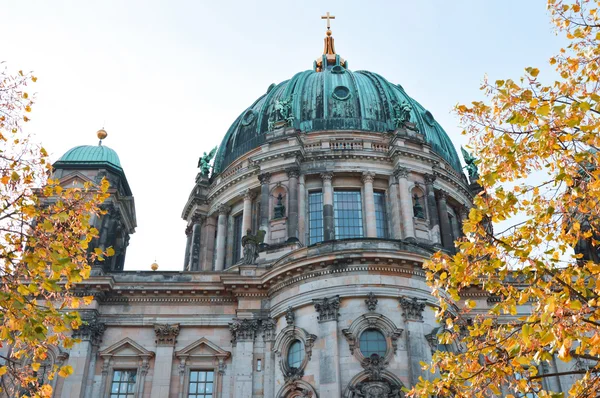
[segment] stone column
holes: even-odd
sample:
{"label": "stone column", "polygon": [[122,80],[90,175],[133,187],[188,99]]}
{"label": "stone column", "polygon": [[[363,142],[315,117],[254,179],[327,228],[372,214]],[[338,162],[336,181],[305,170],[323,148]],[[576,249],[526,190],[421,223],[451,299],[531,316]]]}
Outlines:
{"label": "stone column", "polygon": [[414,219],[412,200],[412,195],[411,197],[408,181],[408,175],[410,171],[406,168],[398,167],[395,171],[398,181],[400,200],[403,230],[403,238],[415,240]]}
{"label": "stone column", "polygon": [[216,241],[215,240],[216,220],[214,216],[205,219],[202,229],[201,236],[201,263],[203,271],[212,271],[213,261]]}
{"label": "stone column", "polygon": [[268,243],[269,231],[269,203],[270,191],[269,187],[271,175],[270,173],[264,173],[257,176],[261,184],[261,191],[260,214],[260,225],[259,229],[265,231],[265,243]]}
{"label": "stone column", "polygon": [[423,314],[426,304],[424,300],[415,298],[401,297],[399,298],[403,316],[406,326],[407,349],[409,362],[409,370],[410,384],[415,385],[419,380],[420,376],[428,380],[428,375],[421,368],[420,362],[430,362],[430,348],[425,337],[423,330]]}
{"label": "stone column", "polygon": [[94,346],[98,346],[105,329],[105,325],[97,321],[97,313],[88,318],[82,313],[82,318],[87,324],[81,325],[78,329],[73,331],[73,337],[81,339],[81,343],[75,345],[70,349],[67,364],[74,368],[74,373],[64,380],[62,391],[62,398],[68,398],[74,397],[81,398],[85,398],[89,373],[95,371],[89,366],[92,362],[92,356],[95,350]]}
{"label": "stone column", "polygon": [[449,218],[448,214],[447,203],[447,193],[443,191],[439,191],[437,196],[438,206],[438,213],[440,221],[442,244],[445,249],[452,250],[454,249],[454,245],[452,232]]}
{"label": "stone column", "polygon": [[289,178],[288,186],[289,192],[288,207],[288,218],[287,222],[288,232],[288,240],[294,240],[298,239],[298,188],[299,168],[292,168],[287,170],[288,180]]}
{"label": "stone column", "polygon": [[225,248],[226,250],[227,220],[227,215],[230,211],[230,207],[226,205],[222,204],[218,207],[218,214],[219,212],[217,229],[216,248],[216,254],[215,271],[222,271],[224,267],[226,255]]}
{"label": "stone column", "polygon": [[333,189],[332,184],[333,172],[325,172],[320,174],[323,182],[322,195],[323,193],[323,217],[324,237],[324,241],[327,241],[335,239],[335,223],[334,219],[333,198]]}
{"label": "stone column", "polygon": [[340,352],[338,342],[338,322],[340,302],[339,295],[331,298],[315,299],[313,301],[315,308],[318,313],[319,331],[319,336],[322,340],[322,347],[319,351],[319,374],[320,388],[319,392],[321,397],[341,397],[342,393],[340,363]]}
{"label": "stone column", "polygon": [[375,173],[371,172],[364,172],[362,175],[362,179],[364,191],[365,214],[366,224],[366,237],[377,238],[377,231],[375,209],[373,182],[375,177]]}
{"label": "stone column", "polygon": [[234,390],[233,396],[237,398],[251,398],[253,393],[253,357],[254,341],[258,328],[258,321],[254,319],[240,319],[236,318],[229,324],[232,335],[232,342],[234,346],[233,364]]}
{"label": "stone column", "polygon": [[424,177],[426,186],[427,203],[428,213],[430,224],[432,239],[434,243],[440,243],[440,230],[438,212],[437,203],[433,184],[436,178],[435,176],[427,173]]}
{"label": "stone column", "polygon": [[271,318],[265,318],[261,321],[261,325],[263,332],[264,347],[263,352],[264,353],[263,360],[263,371],[262,369],[263,377],[263,391],[264,397],[275,397],[277,392],[275,389],[275,370],[276,366],[275,355],[277,355],[273,351],[273,346],[276,336],[276,322]]}
{"label": "stone column", "polygon": [[400,204],[398,194],[398,186],[396,178],[394,175],[389,175],[389,190],[388,195],[391,207],[391,222],[392,230],[390,235],[394,239],[401,239],[402,237],[400,217]]}
{"label": "stone column", "polygon": [[176,339],[180,330],[179,324],[155,324],[154,326],[156,337],[156,344],[157,344],[153,377],[152,381],[151,398],[161,398],[170,396],[170,386],[173,361],[174,348],[176,343]]}
{"label": "stone column", "polygon": [[247,234],[247,230],[251,229],[252,225],[252,202],[256,196],[255,193],[248,189],[244,192],[243,197],[243,205],[242,228],[242,236],[245,236]]}
{"label": "stone column", "polygon": [[186,246],[184,260],[184,271],[189,271],[190,269],[191,248],[192,244],[192,225],[188,225],[185,230],[186,238]]}
{"label": "stone column", "polygon": [[200,271],[200,262],[201,240],[202,232],[201,234],[202,224],[206,218],[198,215],[195,215],[192,219],[193,226],[192,227],[191,250],[189,271]]}
{"label": "stone column", "polygon": [[307,244],[306,229],[306,197],[305,176],[300,174],[299,179],[299,186],[298,205],[299,209],[298,214],[298,237],[305,246]]}

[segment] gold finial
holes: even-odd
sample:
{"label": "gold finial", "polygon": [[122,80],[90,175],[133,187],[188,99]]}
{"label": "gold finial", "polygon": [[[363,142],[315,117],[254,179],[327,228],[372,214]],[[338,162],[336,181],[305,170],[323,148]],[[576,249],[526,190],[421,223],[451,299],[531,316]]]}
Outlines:
{"label": "gold finial", "polygon": [[321,19],[326,19],[327,21],[327,35],[329,36],[331,35],[330,26],[330,21],[331,19],[335,19],[335,16],[330,15],[330,13],[328,12],[325,14],[327,15],[321,16]]}
{"label": "gold finial", "polygon": [[154,271],[156,271],[159,267],[157,263],[156,262],[156,261],[151,264],[151,269]]}
{"label": "gold finial", "polygon": [[106,138],[107,137],[107,133],[103,128],[97,131],[97,136],[99,139],[100,140],[99,145],[102,145],[102,140]]}

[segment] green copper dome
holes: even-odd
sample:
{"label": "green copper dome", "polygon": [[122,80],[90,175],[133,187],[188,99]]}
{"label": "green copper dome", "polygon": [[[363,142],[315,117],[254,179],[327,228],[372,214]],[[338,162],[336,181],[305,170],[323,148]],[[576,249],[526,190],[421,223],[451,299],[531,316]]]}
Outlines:
{"label": "green copper dome", "polygon": [[81,145],[73,148],[69,150],[55,163],[55,167],[70,165],[77,166],[93,167],[102,166],[111,166],[122,172],[122,169],[118,155],[113,149],[102,145],[90,146],[92,145]]}
{"label": "green copper dome", "polygon": [[274,119],[282,117],[275,108],[284,106],[288,124],[304,133],[328,130],[382,132],[395,131],[401,107],[410,106],[410,120],[433,150],[450,164],[455,170],[462,172],[461,164],[457,153],[448,135],[434,118],[432,114],[407,94],[400,85],[394,85],[379,75],[368,71],[350,71],[337,62],[335,66],[326,68],[321,72],[310,70],[298,73],[292,78],[277,85],[272,85],[269,90],[241,114],[229,129],[219,148],[215,161],[214,173],[219,173],[238,157],[265,143],[265,134],[273,124]]}

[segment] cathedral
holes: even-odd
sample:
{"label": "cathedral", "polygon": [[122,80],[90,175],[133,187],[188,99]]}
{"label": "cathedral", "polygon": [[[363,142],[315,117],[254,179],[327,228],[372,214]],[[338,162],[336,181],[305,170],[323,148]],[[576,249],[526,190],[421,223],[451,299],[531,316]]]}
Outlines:
{"label": "cathedral", "polygon": [[[181,198],[183,220],[187,221],[185,259],[180,271],[123,271],[129,238],[136,228],[134,196],[116,152],[102,143],[107,133],[99,131],[100,145],[73,147],[54,164],[54,177],[69,186],[108,178],[112,194],[104,206],[108,213],[93,221],[100,232],[96,247],[114,247],[116,254],[93,268],[92,276],[78,287],[77,294],[94,296],[92,304],[80,312],[86,324],[73,333],[82,341],[70,350],[54,349],[49,359],[53,364],[73,366],[73,376],[51,380],[56,398],[299,398],[398,398],[421,378],[435,377],[422,371],[420,362],[430,362],[434,351],[456,349],[438,343],[439,323],[435,320],[436,302],[427,284],[422,264],[436,251],[454,252],[454,240],[462,235],[461,225],[477,191],[476,170],[469,169],[468,179],[452,141],[430,112],[400,86],[371,71],[351,71],[349,62],[336,53],[328,16],[324,50],[309,70],[301,71],[285,81],[270,86],[233,121],[217,150],[200,157],[199,171],[187,199]],[[477,309],[484,312],[494,300],[475,291],[468,298],[477,302]],[[560,391],[569,387],[569,378],[550,378],[548,387]],[[552,362],[539,372],[560,372],[566,364]]]}

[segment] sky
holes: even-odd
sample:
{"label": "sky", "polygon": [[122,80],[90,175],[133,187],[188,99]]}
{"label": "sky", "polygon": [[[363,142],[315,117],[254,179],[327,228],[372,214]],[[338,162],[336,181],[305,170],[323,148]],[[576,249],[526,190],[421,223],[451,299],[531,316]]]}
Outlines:
{"label": "sky", "polygon": [[26,128],[47,149],[53,162],[74,145],[97,145],[96,131],[104,126],[109,135],[103,144],[117,151],[135,198],[138,225],[127,252],[125,270],[148,270],[155,259],[161,270],[182,271],[185,246],[185,221],[181,219],[182,209],[194,185],[199,156],[218,145],[234,119],[267,90],[268,86],[291,78],[297,72],[312,68],[312,63],[322,52],[326,23],[319,18],[328,11],[337,18],[331,22],[336,51],[349,62],[350,70],[371,70],[404,87],[405,91],[428,109],[447,132],[457,148],[467,143],[452,109],[457,104],[483,99],[479,88],[485,74],[491,79],[519,78],[527,65],[550,71],[547,60],[560,49],[561,41],[553,31],[544,0],[503,0],[285,1],[248,1],[118,0],[90,1],[0,0],[0,61],[5,61],[10,69],[31,71],[39,78],[34,87],[37,99]]}

